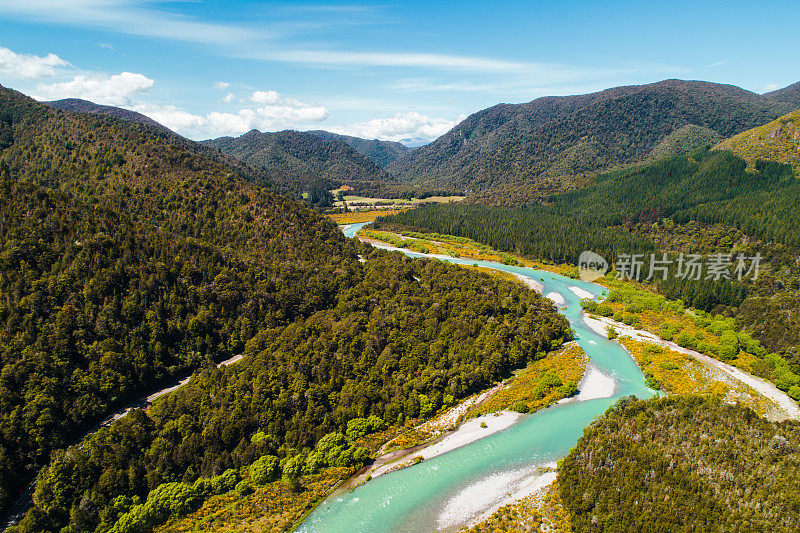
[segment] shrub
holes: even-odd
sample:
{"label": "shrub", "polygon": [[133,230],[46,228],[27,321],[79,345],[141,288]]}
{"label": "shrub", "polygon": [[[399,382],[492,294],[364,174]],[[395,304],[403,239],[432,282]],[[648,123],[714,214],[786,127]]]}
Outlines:
{"label": "shrub", "polygon": [[697,338],[692,334],[688,332],[680,332],[675,339],[675,341],[679,346],[693,350],[697,348]]}
{"label": "shrub", "polygon": [[306,456],[299,454],[286,460],[283,469],[283,476],[289,479],[298,479],[302,475],[306,460]]}
{"label": "shrub", "polygon": [[596,308],[596,312],[597,314],[602,316],[607,317],[614,315],[614,312],[610,305],[604,304],[598,304]]}
{"label": "shrub", "polygon": [[246,496],[252,493],[254,491],[249,484],[244,479],[236,485],[235,489],[236,493],[240,496]]}
{"label": "shrub", "polygon": [[238,481],[238,475],[235,469],[227,469],[222,475],[211,477],[211,485],[214,494],[224,494],[234,489]]}
{"label": "shrub", "polygon": [[143,533],[151,530],[159,524],[165,521],[171,516],[175,517],[184,515],[191,511],[200,499],[193,486],[188,484],[175,482],[162,484],[152,490],[144,504],[136,505],[128,512],[121,516],[117,522],[111,529],[110,533]]}
{"label": "shrub", "polygon": [[279,458],[272,455],[264,455],[254,462],[249,469],[251,481],[258,485],[262,485],[277,480],[280,474]]}
{"label": "shrub", "polygon": [[[354,441],[362,436],[382,430],[386,428],[386,423],[380,418],[374,415],[372,415],[367,418],[356,418],[349,421],[348,420],[346,433],[347,437],[350,441]],[[453,401],[452,396],[450,396],[450,403]]]}
{"label": "shrub", "polygon": [[[526,402],[521,399],[513,404],[510,408],[513,411],[520,413],[526,413],[530,410]],[[482,422],[481,427],[485,427],[485,422]]]}

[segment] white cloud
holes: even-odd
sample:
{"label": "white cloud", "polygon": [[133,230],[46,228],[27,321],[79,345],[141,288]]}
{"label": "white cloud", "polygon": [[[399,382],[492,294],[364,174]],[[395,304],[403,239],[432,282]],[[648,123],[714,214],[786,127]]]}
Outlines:
{"label": "white cloud", "polygon": [[705,68],[712,69],[730,63],[730,59],[719,61],[710,64]]}
{"label": "white cloud", "polygon": [[7,16],[15,15],[28,21],[57,23],[82,27],[91,27],[123,33],[181,41],[211,44],[229,44],[240,45],[252,40],[261,38],[264,33],[237,26],[203,22],[161,10],[149,8],[154,2],[138,2],[134,0],[74,0],[67,2],[60,0],[0,0],[0,12]]}
{"label": "white cloud", "polygon": [[235,95],[231,92],[229,92],[220,100],[224,103],[229,103],[235,100]]}
{"label": "white cloud", "polygon": [[261,50],[251,50],[240,55],[254,59],[323,65],[406,67],[435,68],[449,70],[465,70],[479,72],[523,72],[530,69],[531,65],[527,63],[489,58],[409,52],[369,52],[334,50]]}
{"label": "white cloud", "polygon": [[759,91],[760,93],[764,93],[774,91],[779,89],[783,87],[777,84],[772,83],[774,84],[768,84],[762,87]]}
{"label": "white cloud", "polygon": [[219,81],[213,84],[214,89],[219,90],[221,91],[229,88],[231,84],[227,82]]}
{"label": "white cloud", "polygon": [[461,115],[454,120],[426,116],[416,112],[397,113],[394,117],[372,119],[368,121],[328,129],[337,133],[346,134],[371,139],[377,139],[399,141],[406,139],[419,139],[425,141],[430,141],[444,134],[458,123],[465,119],[466,115]]}
{"label": "white cloud", "polygon": [[105,43],[98,43],[98,46],[101,48],[109,50],[114,50],[114,48],[111,44]]}
{"label": "white cloud", "polygon": [[250,99],[252,102],[264,104],[275,104],[280,102],[281,98],[279,93],[275,91],[271,90],[269,91],[256,91],[251,94]]}
{"label": "white cloud", "polygon": [[5,74],[18,79],[33,79],[57,76],[59,67],[66,67],[70,64],[53,53],[43,57],[34,55],[24,54],[18,54],[7,48],[0,47],[0,74]]}
{"label": "white cloud", "polygon": [[[275,91],[255,91],[249,99],[260,106],[242,108],[235,113],[212,112],[202,115],[190,113],[178,107],[138,103],[128,107],[148,116],[177,132],[194,139],[202,139],[230,135],[239,135],[253,129],[266,130],[274,130],[292,128],[318,123],[328,118],[330,112],[323,106],[310,104],[294,99],[284,97]],[[236,97],[230,92],[225,98],[230,96],[230,102]]]}
{"label": "white cloud", "polygon": [[80,75],[69,81],[51,84],[39,84],[36,89],[37,93],[34,97],[39,100],[54,100],[66,98],[81,98],[100,104],[120,106],[131,105],[137,97],[148,91],[154,85],[154,80],[138,73],[124,72],[116,75],[98,74],[89,76]]}

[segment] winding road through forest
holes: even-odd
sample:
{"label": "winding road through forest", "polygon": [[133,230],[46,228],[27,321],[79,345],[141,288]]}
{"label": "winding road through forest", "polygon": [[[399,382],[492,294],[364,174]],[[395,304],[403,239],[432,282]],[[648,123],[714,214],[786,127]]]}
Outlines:
{"label": "winding road through forest", "polygon": [[[174,382],[167,386],[146,396],[136,399],[107,417],[80,435],[69,447],[79,445],[85,439],[103,427],[107,426],[128,415],[132,410],[137,408],[147,410],[154,400],[162,396],[174,391],[188,383],[191,378],[191,373],[175,383]],[[4,531],[22,518],[33,503],[32,498],[35,492],[39,471],[36,477],[18,497],[2,519],[2,530]],[[227,366],[240,360],[244,354],[238,354],[233,357],[218,363],[217,367]]]}

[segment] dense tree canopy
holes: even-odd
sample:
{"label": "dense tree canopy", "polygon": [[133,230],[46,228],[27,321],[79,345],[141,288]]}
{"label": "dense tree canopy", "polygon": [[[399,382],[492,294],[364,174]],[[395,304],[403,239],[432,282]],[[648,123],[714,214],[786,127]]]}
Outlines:
{"label": "dense tree canopy", "polygon": [[639,400],[629,397],[612,406],[605,415],[587,427],[577,445],[561,463],[558,480],[562,499],[571,516],[576,531],[621,531],[644,532],[680,531],[736,531],[791,532],[800,529],[800,494],[796,481],[800,471],[800,425],[796,422],[772,423],[760,418],[749,409],[725,404],[717,400],[694,397],[673,397],[651,400]]}
{"label": "dense tree canopy", "polygon": [[[0,496],[5,506],[43,464],[32,510],[19,526],[21,531],[80,531],[112,527],[116,517],[130,511],[139,524],[165,515],[168,495],[196,488],[193,481],[232,468],[244,468],[266,454],[283,462],[302,456],[304,470],[318,441],[330,433],[347,433],[349,420],[363,417],[376,427],[429,413],[442,404],[443,396],[461,397],[481,389],[570,338],[569,327],[550,302],[519,285],[435,261],[419,262],[345,239],[335,225],[296,202],[258,184],[258,175],[213,152],[150,126],[54,110],[0,88],[3,148],[0,154],[0,321]],[[149,412],[136,411],[65,452],[59,451],[116,407],[197,368],[189,384],[158,402]],[[338,466],[363,459],[363,452],[343,448],[332,461]],[[218,369],[213,363],[242,352],[247,356],[236,365]],[[147,493],[158,488],[151,503]]]}

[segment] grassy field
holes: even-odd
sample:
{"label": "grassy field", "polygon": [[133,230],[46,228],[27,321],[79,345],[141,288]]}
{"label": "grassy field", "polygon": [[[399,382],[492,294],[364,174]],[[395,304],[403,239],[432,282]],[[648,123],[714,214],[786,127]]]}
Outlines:
{"label": "grassy field", "polygon": [[385,209],[383,210],[367,210],[351,211],[344,213],[334,213],[326,215],[340,225],[343,225],[374,221],[377,217],[399,213],[403,211],[403,209]]}
{"label": "grassy field", "polygon": [[422,199],[414,198],[409,200],[402,198],[391,199],[385,198],[374,198],[351,195],[344,195],[343,200],[335,202],[335,207],[341,207],[346,202],[348,206],[353,208],[383,206],[407,206],[409,207],[423,203],[445,203],[458,202],[464,200],[466,196],[433,196]]}

